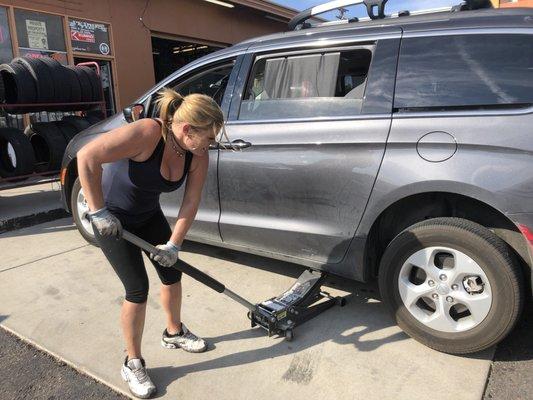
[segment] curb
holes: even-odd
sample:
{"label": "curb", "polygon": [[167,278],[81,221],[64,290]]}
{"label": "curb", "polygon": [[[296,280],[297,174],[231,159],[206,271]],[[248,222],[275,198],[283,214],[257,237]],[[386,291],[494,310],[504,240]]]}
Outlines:
{"label": "curb", "polygon": [[17,217],[8,220],[0,221],[0,234],[11,231],[51,221],[62,218],[68,217],[70,214],[61,208],[58,208],[47,211],[41,212],[35,214]]}

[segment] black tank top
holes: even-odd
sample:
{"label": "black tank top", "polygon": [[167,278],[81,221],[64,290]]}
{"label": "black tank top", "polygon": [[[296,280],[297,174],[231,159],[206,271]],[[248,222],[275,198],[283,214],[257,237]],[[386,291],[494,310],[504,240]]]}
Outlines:
{"label": "black tank top", "polygon": [[[152,154],[146,161],[137,162],[127,158],[103,165],[102,185],[105,203],[109,210],[116,214],[123,223],[130,224],[137,224],[145,221],[160,210],[159,197],[162,192],[170,192],[176,190],[183,184],[189,171],[193,154],[186,151],[184,172],[179,181],[170,181],[164,178],[160,172],[165,145],[165,141],[161,138]],[[160,121],[155,119],[160,125]]]}

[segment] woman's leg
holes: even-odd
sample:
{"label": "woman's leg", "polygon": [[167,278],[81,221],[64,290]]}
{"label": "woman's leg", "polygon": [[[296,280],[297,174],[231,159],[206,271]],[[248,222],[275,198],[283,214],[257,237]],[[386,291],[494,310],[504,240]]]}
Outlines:
{"label": "woman's leg", "polygon": [[142,337],[144,327],[146,311],[146,302],[142,303],[134,303],[127,300],[124,300],[121,311],[121,321],[124,339],[125,339],[128,359],[142,359],[141,347]]}
{"label": "woman's leg", "polygon": [[141,345],[145,319],[146,309],[146,304],[149,286],[148,278],[142,257],[140,249],[121,238],[118,240],[112,237],[101,237],[95,229],[95,237],[101,249],[120,279],[124,286],[126,294],[121,311],[121,323],[123,334],[126,344],[128,359],[142,358]]}
{"label": "woman's leg", "polygon": [[169,285],[161,284],[161,303],[166,316],[166,324],[167,332],[171,335],[181,332],[181,313],[182,291],[181,280],[175,283]]}

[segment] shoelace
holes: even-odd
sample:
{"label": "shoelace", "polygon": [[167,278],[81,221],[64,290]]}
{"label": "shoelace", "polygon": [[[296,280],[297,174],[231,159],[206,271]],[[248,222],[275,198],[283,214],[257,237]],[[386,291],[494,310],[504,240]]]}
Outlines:
{"label": "shoelace", "polygon": [[188,339],[193,340],[191,341],[195,342],[199,341],[199,338],[195,335],[192,332],[188,331],[183,336]]}
{"label": "shoelace", "polygon": [[141,384],[146,382],[147,381],[149,377],[148,376],[145,368],[138,368],[140,369],[132,370],[132,371],[137,379]]}

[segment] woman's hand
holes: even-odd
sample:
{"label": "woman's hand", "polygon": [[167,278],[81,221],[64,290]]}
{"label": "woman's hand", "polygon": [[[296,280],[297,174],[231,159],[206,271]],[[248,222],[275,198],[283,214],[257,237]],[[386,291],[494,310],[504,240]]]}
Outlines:
{"label": "woman's hand", "polygon": [[104,207],[94,212],[90,212],[88,216],[93,225],[101,236],[105,237],[108,236],[113,236],[118,239],[122,236],[122,226],[120,220],[115,216],[105,207]]}
{"label": "woman's hand", "polygon": [[159,250],[156,254],[151,253],[150,258],[154,260],[160,264],[165,267],[170,267],[174,265],[177,261],[180,248],[170,241],[168,241],[167,244],[162,244],[155,247]]}

